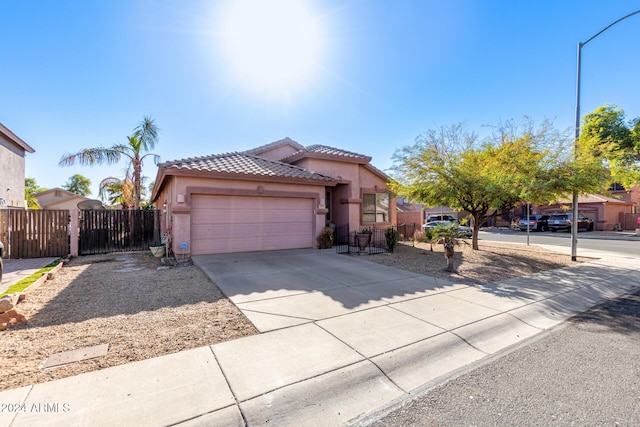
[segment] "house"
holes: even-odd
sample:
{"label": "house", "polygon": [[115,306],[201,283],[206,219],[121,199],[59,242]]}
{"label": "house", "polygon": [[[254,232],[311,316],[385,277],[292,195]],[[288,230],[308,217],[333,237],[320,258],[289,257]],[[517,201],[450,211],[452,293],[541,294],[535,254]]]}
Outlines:
{"label": "house", "polygon": [[396,223],[395,198],[386,187],[387,175],[370,164],[371,157],[336,148],[320,145],[304,146],[289,138],[242,152],[235,152],[164,162],[159,165],[152,200],[162,212],[162,231],[171,234],[173,251],[178,255],[189,255],[317,247],[316,238],[326,225],[347,225],[353,231],[369,226],[388,226]]}
{"label": "house", "polygon": [[[614,198],[596,194],[589,194],[585,195],[580,195],[578,199],[578,209],[579,213],[593,220],[595,230],[606,231],[616,230],[618,227],[625,228],[621,220],[625,215],[634,213],[634,205],[631,201]],[[551,214],[557,212],[570,211],[572,202],[570,198],[560,200],[551,205],[538,207],[538,213],[543,214]]]}
{"label": "house", "polygon": [[0,175],[0,208],[7,207],[15,207],[24,208],[25,190],[25,152],[32,153],[36,151],[1,123],[0,124],[0,171],[3,171]]}
{"label": "house", "polygon": [[55,188],[37,193],[33,194],[42,209],[63,209],[65,210],[78,208],[78,203],[84,201],[89,200],[88,198],[60,188]]}

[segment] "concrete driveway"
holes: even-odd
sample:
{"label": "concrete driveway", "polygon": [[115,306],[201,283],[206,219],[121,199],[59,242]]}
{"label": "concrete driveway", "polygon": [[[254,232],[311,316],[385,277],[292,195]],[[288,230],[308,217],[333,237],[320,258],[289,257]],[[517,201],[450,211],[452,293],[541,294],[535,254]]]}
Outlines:
{"label": "concrete driveway", "polygon": [[420,297],[467,287],[443,280],[369,262],[362,259],[337,254],[332,250],[303,249],[278,251],[194,256],[193,260],[247,316],[260,332],[264,332],[322,320]]}

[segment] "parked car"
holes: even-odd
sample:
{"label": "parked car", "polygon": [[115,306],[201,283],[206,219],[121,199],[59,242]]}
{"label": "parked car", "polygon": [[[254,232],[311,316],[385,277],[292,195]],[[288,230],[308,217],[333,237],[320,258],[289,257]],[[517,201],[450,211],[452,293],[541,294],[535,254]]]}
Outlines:
{"label": "parked car", "polygon": [[2,281],[3,269],[3,265],[2,258],[4,255],[4,246],[2,242],[0,242],[0,282]]}
{"label": "parked car", "polygon": [[548,221],[550,217],[549,215],[541,215],[530,215],[529,217],[520,219],[518,226],[521,231],[526,231],[528,227],[532,231],[545,231],[549,230],[549,226]]}
{"label": "parked car", "polygon": [[[573,217],[572,213],[563,213],[559,214],[552,214],[548,221],[550,231],[555,232],[559,230],[571,231],[571,226]],[[594,227],[593,221],[581,214],[578,214],[578,231],[593,231]]]}
{"label": "parked car", "polygon": [[[457,224],[457,221],[446,221],[441,220],[437,221],[432,221],[428,222],[423,225],[423,230],[433,229],[439,226],[448,226],[455,223]],[[460,225],[458,227],[459,232],[468,238],[472,237],[472,228]]]}
{"label": "parked car", "polygon": [[427,222],[440,221],[457,222],[457,219],[450,215],[431,215],[427,217]]}

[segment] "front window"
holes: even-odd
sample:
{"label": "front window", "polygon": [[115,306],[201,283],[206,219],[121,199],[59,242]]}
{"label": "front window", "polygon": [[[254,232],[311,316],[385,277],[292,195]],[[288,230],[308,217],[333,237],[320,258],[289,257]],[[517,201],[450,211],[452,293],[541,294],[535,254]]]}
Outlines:
{"label": "front window", "polygon": [[363,196],[363,223],[384,223],[389,222],[389,193],[365,193]]}

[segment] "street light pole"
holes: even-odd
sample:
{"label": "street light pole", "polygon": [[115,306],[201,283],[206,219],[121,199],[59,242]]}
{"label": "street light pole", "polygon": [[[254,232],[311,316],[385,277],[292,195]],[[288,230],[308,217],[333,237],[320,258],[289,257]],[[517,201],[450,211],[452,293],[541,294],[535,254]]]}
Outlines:
{"label": "street light pole", "polygon": [[[610,24],[583,43],[581,42],[578,43],[577,60],[576,98],[575,123],[574,155],[577,155],[578,147],[578,143],[580,135],[580,98],[581,76],[581,56],[582,48],[605,31],[621,21],[634,15],[640,13],[640,9],[636,11],[628,14]],[[577,257],[578,209],[578,197],[579,195],[577,189],[574,189],[572,197],[572,216],[573,218],[571,226],[571,257],[572,261],[576,261]]]}

